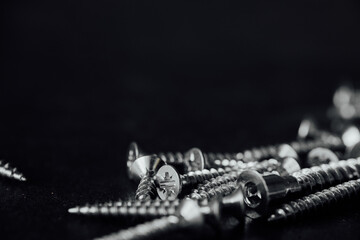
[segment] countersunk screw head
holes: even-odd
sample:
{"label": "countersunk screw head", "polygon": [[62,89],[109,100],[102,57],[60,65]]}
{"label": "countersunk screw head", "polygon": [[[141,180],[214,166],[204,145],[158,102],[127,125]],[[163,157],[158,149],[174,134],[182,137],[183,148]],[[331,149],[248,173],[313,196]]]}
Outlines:
{"label": "countersunk screw head", "polygon": [[141,150],[139,148],[137,143],[135,142],[131,142],[128,149],[127,162],[127,172],[129,177],[132,178],[133,176],[130,171],[131,167],[135,160],[141,156]]}
{"label": "countersunk screw head", "polygon": [[204,155],[203,154],[201,150],[197,148],[192,148],[184,154],[184,160],[186,164],[187,168],[187,171],[193,171],[200,170],[204,169],[205,161]]}
{"label": "countersunk screw head", "polygon": [[165,163],[165,162],[155,155],[145,155],[147,156],[142,156],[136,159],[132,165],[130,169],[130,173],[133,178],[136,178],[140,180],[143,176],[155,174],[158,170],[160,168],[167,163]]}
{"label": "countersunk screw head", "polygon": [[316,148],[315,148],[308,153],[307,160],[307,165],[310,166],[318,166],[322,164],[327,164],[332,163],[339,162],[339,158],[338,157],[334,152],[329,149],[320,147]]}
{"label": "countersunk screw head", "polygon": [[279,145],[277,154],[278,156],[278,158],[283,159],[288,158],[299,159],[299,157],[297,153],[294,149],[293,147],[292,147],[288,144],[283,144]]}
{"label": "countersunk screw head", "polygon": [[179,216],[181,224],[182,223],[183,223],[188,226],[196,226],[200,225],[204,223],[204,216],[199,207],[197,201],[190,199],[185,199],[181,201],[181,202],[178,210],[176,216]]}
{"label": "countersunk screw head", "polygon": [[298,131],[298,137],[301,139],[306,139],[310,137],[314,137],[318,132],[318,129],[316,124],[314,120],[310,118],[306,118],[301,121]]}
{"label": "countersunk screw head", "polygon": [[291,157],[288,157],[281,160],[281,166],[280,170],[284,170],[281,172],[279,172],[281,176],[288,175],[298,171],[301,169],[300,165],[297,160]]}
{"label": "countersunk screw head", "polygon": [[163,165],[157,172],[155,177],[158,186],[157,187],[157,192],[160,199],[165,200],[165,199],[170,200],[175,200],[180,192],[181,192],[182,186],[182,182],[180,178],[180,176],[175,169],[175,168],[169,165]]}
{"label": "countersunk screw head", "polygon": [[342,141],[347,149],[350,149],[360,142],[360,132],[359,128],[353,125],[350,125],[343,131],[341,137]]}

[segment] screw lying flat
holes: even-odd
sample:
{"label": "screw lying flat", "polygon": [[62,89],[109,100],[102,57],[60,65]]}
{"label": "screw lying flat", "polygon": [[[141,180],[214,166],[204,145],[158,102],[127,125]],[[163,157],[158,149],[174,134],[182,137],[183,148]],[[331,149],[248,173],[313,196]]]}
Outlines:
{"label": "screw lying flat", "polygon": [[181,191],[183,186],[192,184],[198,184],[203,182],[223,175],[229,173],[235,173],[237,177],[243,171],[246,169],[253,169],[260,172],[274,171],[278,171],[282,174],[288,174],[292,172],[298,171],[300,167],[296,160],[291,158],[287,158],[280,162],[274,159],[267,160],[259,163],[257,162],[255,163],[253,162],[245,164],[233,166],[232,168],[228,167],[224,169],[222,168],[209,170],[205,169],[201,171],[189,172],[188,174],[180,175],[177,172],[171,165],[165,165],[159,169],[160,170],[156,173],[157,191],[158,195],[160,199],[166,199],[171,200],[176,199]]}
{"label": "screw lying flat", "polygon": [[100,238],[96,238],[96,240],[129,240],[146,238],[150,237],[177,229],[181,228],[185,228],[201,226],[204,222],[204,217],[196,201],[188,199],[184,199],[181,203],[175,215],[168,216],[164,217],[140,224],[134,227],[129,228]]}
{"label": "screw lying flat", "polygon": [[282,177],[274,174],[265,175],[263,176],[255,171],[244,171],[240,176],[238,181],[244,188],[245,202],[249,209],[248,216],[253,217],[258,217],[266,214],[270,204],[280,200],[284,200],[286,197],[312,193],[312,192],[323,189],[330,186],[354,179],[360,178],[360,158],[340,161],[337,163],[326,165],[326,164],[310,168],[306,168],[291,175]]}
{"label": "screw lying flat", "polygon": [[0,160],[0,176],[3,176],[8,178],[13,179],[20,181],[26,181],[26,179],[23,174],[19,172],[16,168],[12,168],[9,163],[6,163],[2,160]]}
{"label": "screw lying flat", "polygon": [[356,180],[352,180],[321,191],[290,202],[283,205],[272,212],[266,221],[270,222],[275,221],[285,220],[291,218],[295,218],[304,214],[332,204],[339,201],[353,196],[360,193],[360,179]]}
{"label": "screw lying flat", "polygon": [[155,191],[156,187],[153,178],[155,174],[165,163],[164,161],[159,158],[155,155],[147,156],[143,156],[136,159],[133,163],[130,170],[131,175],[135,178],[141,179],[136,191],[135,198],[139,200],[148,200],[156,197]]}

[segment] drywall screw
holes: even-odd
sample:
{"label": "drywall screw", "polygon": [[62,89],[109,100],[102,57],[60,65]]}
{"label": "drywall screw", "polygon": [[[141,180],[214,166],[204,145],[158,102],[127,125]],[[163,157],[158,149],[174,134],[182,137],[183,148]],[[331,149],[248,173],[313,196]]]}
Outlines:
{"label": "drywall screw", "polygon": [[245,198],[245,202],[249,209],[248,216],[253,217],[258,217],[267,213],[269,205],[290,196],[294,197],[303,194],[307,194],[350,180],[360,178],[360,158],[340,161],[337,163],[326,164],[310,168],[306,168],[291,175],[282,177],[275,174],[261,175],[255,171],[245,171],[239,175],[238,182],[243,185]]}
{"label": "drywall screw", "polygon": [[72,214],[82,215],[101,216],[132,216],[155,217],[168,215],[175,214],[175,210],[171,214],[167,214],[175,207],[178,207],[180,203],[179,199],[171,200],[173,201],[154,199],[156,200],[140,201],[133,200],[129,201],[121,201],[111,202],[99,204],[87,204],[83,206],[77,206],[69,209],[68,212]]}
{"label": "drywall screw", "polygon": [[306,213],[311,212],[323,207],[330,205],[346,198],[349,198],[360,193],[360,179],[357,180],[352,180],[321,191],[290,202],[285,204],[273,211],[268,218],[267,221],[271,222],[276,221],[285,220],[290,218],[293,219]]}
{"label": "drywall screw", "polygon": [[[200,170],[204,169],[204,158],[203,154],[200,149],[196,148],[192,148],[183,154],[178,152],[176,153],[169,152],[165,154],[161,153],[157,154],[158,158],[159,157],[168,164],[177,165],[181,165],[185,167],[186,172]],[[128,174],[132,164],[137,158],[149,154],[146,154],[141,150],[136,142],[132,142],[129,147],[128,151],[127,162]],[[129,174],[130,179],[132,174]]]}
{"label": "drywall screw", "polygon": [[139,200],[147,200],[156,196],[155,191],[156,187],[154,181],[154,176],[159,169],[166,163],[155,155],[147,155],[138,158],[134,161],[131,167],[130,172],[132,177],[140,180],[136,193],[135,198]]}
{"label": "drywall screw", "polygon": [[[70,213],[81,215],[104,216],[122,216],[145,217],[150,218],[167,216],[176,214],[183,200],[176,199],[172,201],[167,201],[155,200],[143,202],[138,201],[132,202],[118,202],[103,204],[86,205],[81,207],[76,207],[69,209]],[[241,187],[236,186],[234,190],[231,194],[227,194],[227,197],[222,197],[225,195],[219,195],[219,198],[215,198],[211,201],[197,201],[201,211],[205,216],[207,221],[216,219],[232,217],[235,218],[241,222],[243,222],[245,208],[243,194]]]}
{"label": "drywall screw", "polygon": [[178,195],[181,191],[184,186],[192,185],[196,184],[201,183],[212,178],[223,175],[228,172],[221,168],[217,169],[213,168],[209,169],[204,169],[200,171],[189,172],[186,174],[178,174],[175,168],[170,165],[163,165],[158,171],[155,176],[157,185],[157,192],[160,199],[166,199],[171,200],[176,199]]}
{"label": "drywall screw", "polygon": [[17,180],[22,181],[26,181],[26,179],[23,174],[19,172],[16,168],[11,167],[9,163],[4,162],[4,160],[0,160],[0,175],[8,178]]}
{"label": "drywall screw", "polygon": [[230,194],[236,189],[237,189],[237,183],[233,181],[231,181],[226,183],[220,184],[217,186],[212,187],[205,190],[206,189],[197,189],[195,190],[190,194],[185,197],[190,198],[196,200],[210,200],[215,197],[219,197],[226,196]]}
{"label": "drywall screw", "polygon": [[195,227],[201,226],[204,222],[204,216],[201,212],[199,207],[196,201],[189,199],[184,199],[177,210],[175,215],[168,216],[164,217],[140,224],[134,227],[129,228],[97,239],[95,240],[129,240],[146,238],[155,236],[162,233],[166,233],[175,229]]}

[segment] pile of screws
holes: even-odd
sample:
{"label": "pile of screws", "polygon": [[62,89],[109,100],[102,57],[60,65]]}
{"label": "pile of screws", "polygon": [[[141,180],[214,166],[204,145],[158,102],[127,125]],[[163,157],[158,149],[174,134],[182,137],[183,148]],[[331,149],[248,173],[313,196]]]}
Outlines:
{"label": "pile of screws", "polygon": [[96,215],[146,218],[151,220],[138,225],[97,239],[109,240],[122,239],[138,239],[156,235],[181,228],[193,228],[208,224],[219,230],[223,230],[224,223],[231,219],[241,226],[245,223],[245,217],[253,220],[262,219],[271,222],[297,217],[318,209],[332,206],[338,202],[357,195],[360,191],[360,132],[356,122],[360,115],[360,95],[353,89],[342,86],[335,93],[331,117],[332,125],[337,125],[329,131],[319,129],[313,120],[308,118],[301,121],[296,140],[291,142],[255,148],[235,153],[205,153],[195,147],[184,153],[165,153],[151,154],[141,151],[136,143],[131,143],[128,152],[127,170],[129,178],[139,183],[134,199],[130,200],[80,206],[69,209],[69,213],[83,215]]}

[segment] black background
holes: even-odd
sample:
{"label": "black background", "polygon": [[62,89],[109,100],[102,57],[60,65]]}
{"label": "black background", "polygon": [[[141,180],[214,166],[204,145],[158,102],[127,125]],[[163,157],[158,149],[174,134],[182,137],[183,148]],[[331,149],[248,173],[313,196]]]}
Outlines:
{"label": "black background", "polygon": [[[0,155],[19,168],[30,180],[24,184],[0,179],[0,239],[91,239],[134,224],[134,219],[105,219],[71,216],[67,214],[67,208],[80,204],[128,198],[133,194],[136,184],[129,181],[125,173],[126,150],[130,141],[136,140],[142,148],[150,152],[173,150],[184,151],[195,145],[205,151],[237,151],[256,145],[276,143],[294,139],[300,119],[307,114],[313,114],[326,127],[326,109],[331,104],[333,92],[341,81],[356,81],[360,76],[359,1],[293,1],[287,4],[267,1],[3,1],[1,49],[1,80]],[[354,202],[330,210],[323,214],[286,225],[268,225],[253,227],[230,234],[232,238],[257,239],[281,238],[304,239],[322,238],[331,239],[360,239],[360,207]],[[177,233],[170,236],[199,238],[198,234]],[[203,231],[203,237],[214,237],[214,231]]]}

